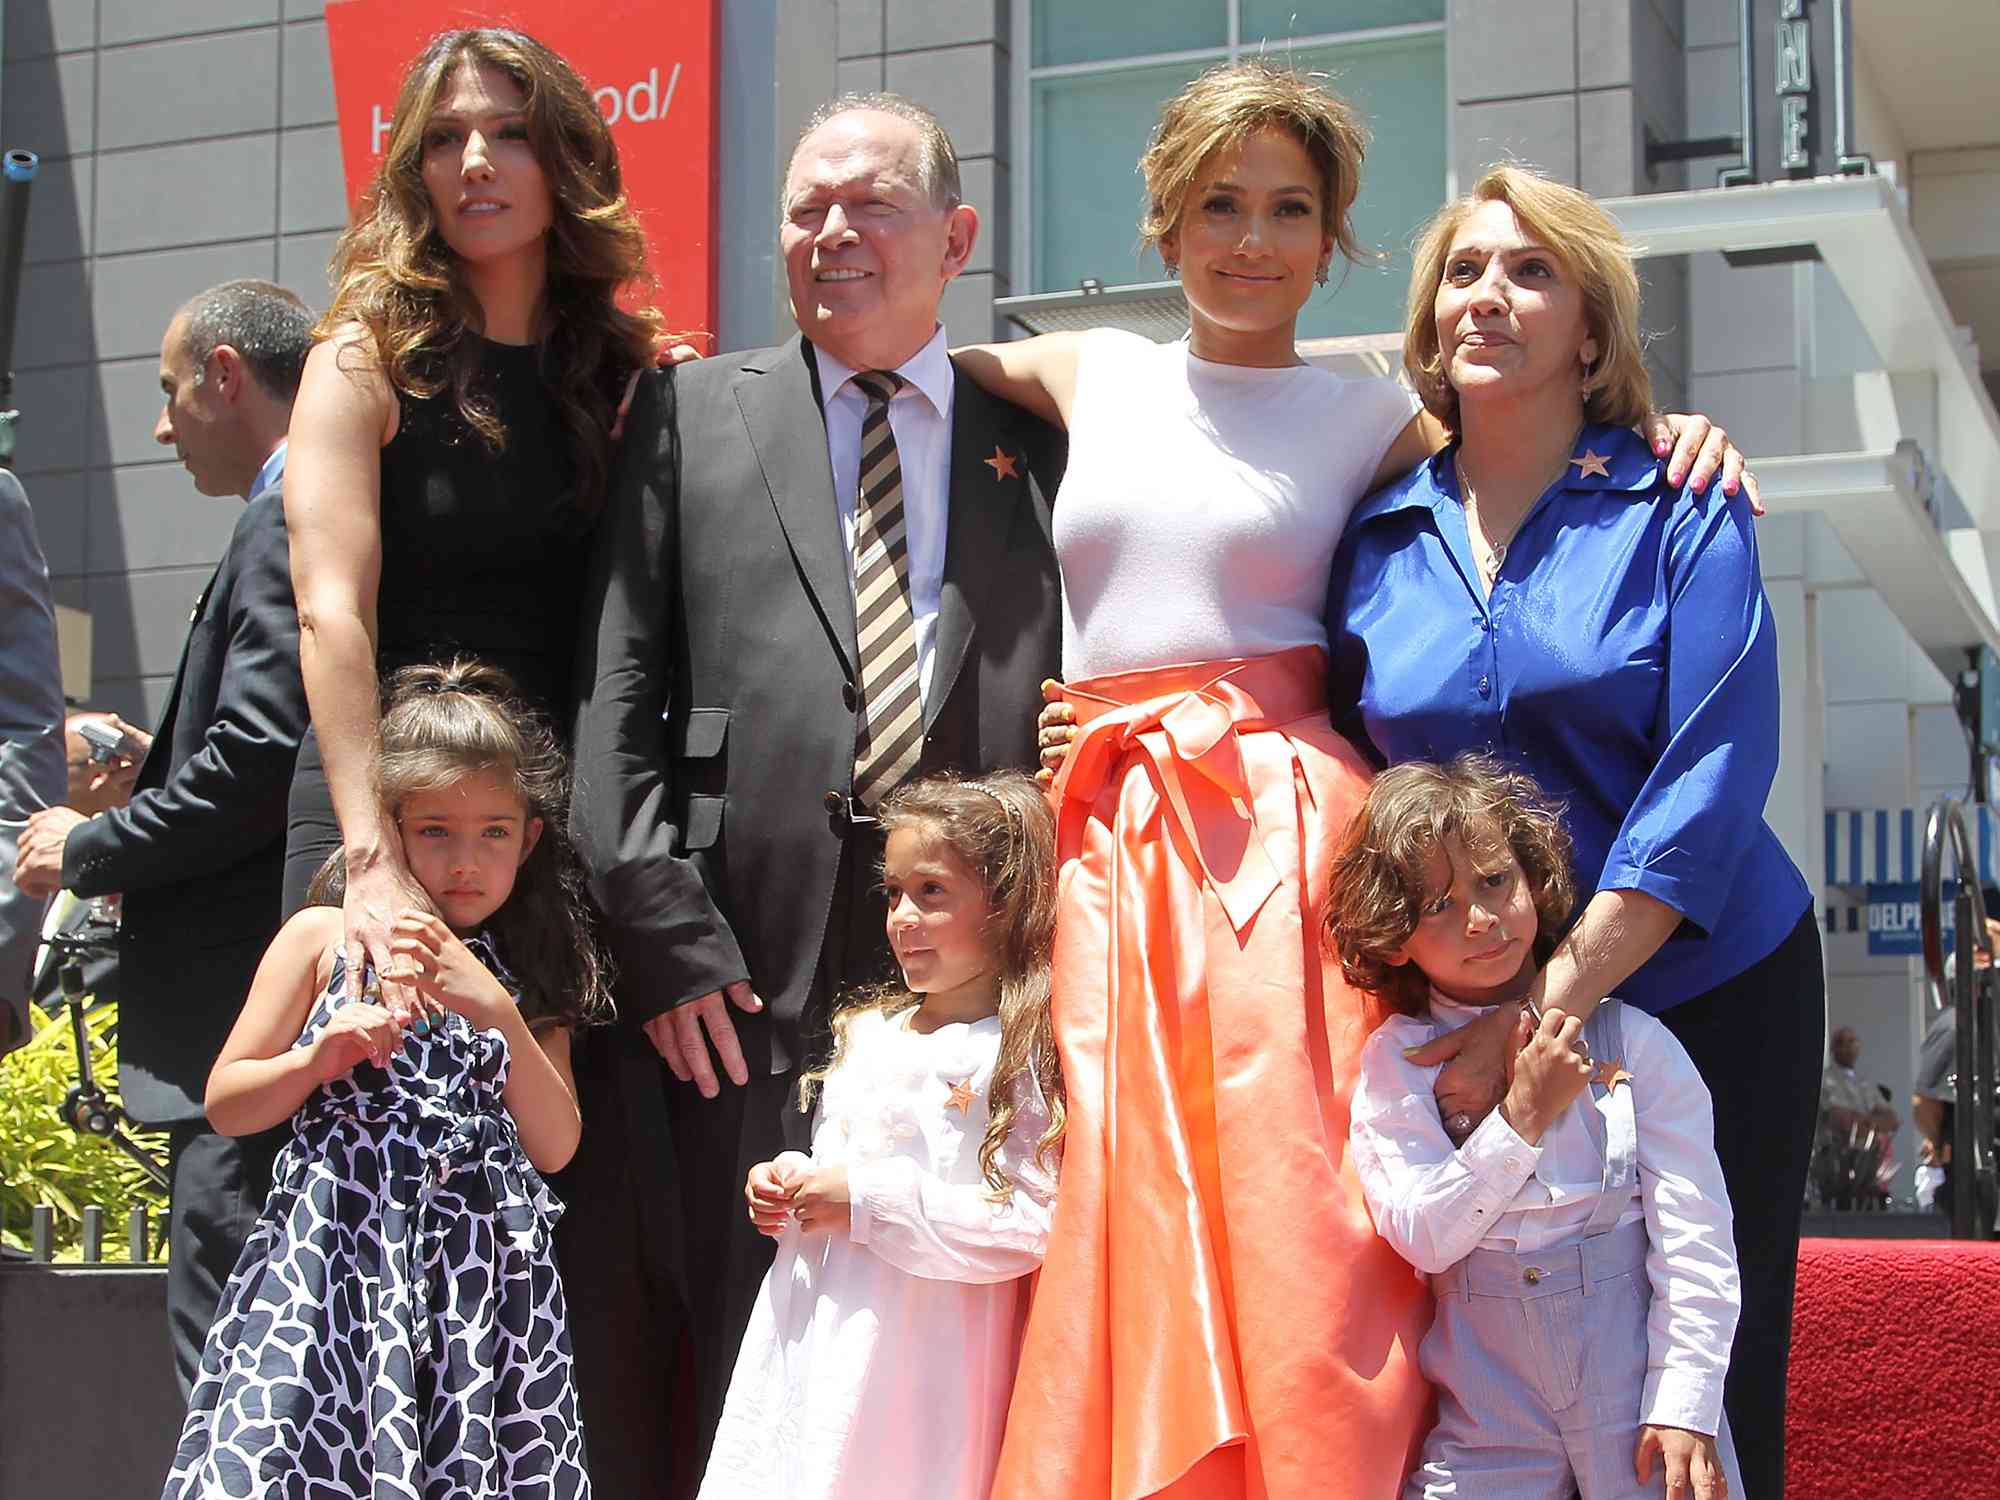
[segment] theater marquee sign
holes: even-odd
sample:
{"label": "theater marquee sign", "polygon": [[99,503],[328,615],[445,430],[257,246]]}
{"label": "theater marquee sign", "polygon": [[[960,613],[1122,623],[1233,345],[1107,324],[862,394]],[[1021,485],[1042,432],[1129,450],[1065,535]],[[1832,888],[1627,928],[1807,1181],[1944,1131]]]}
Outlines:
{"label": "theater marquee sign", "polygon": [[1744,133],[1739,164],[1720,173],[1723,185],[1862,173],[1873,169],[1869,158],[1852,147],[1852,21],[1849,0],[1740,0],[1742,21],[1741,78]]}
{"label": "theater marquee sign", "polygon": [[649,253],[668,327],[712,330],[715,325],[714,225],[716,204],[715,91],[718,28],[716,0],[521,0],[478,8],[419,0],[329,0],[326,11],[344,175],[351,207],[371,180],[387,138],[398,86],[409,63],[437,32],[469,25],[507,25],[525,31],[566,57],[591,86],[618,147],[626,190],[647,232]]}

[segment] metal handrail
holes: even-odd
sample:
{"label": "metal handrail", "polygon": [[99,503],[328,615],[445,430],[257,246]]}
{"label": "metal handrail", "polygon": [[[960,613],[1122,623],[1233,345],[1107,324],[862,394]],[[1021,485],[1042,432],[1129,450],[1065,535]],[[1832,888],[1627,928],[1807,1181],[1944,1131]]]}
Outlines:
{"label": "metal handrail", "polygon": [[[1954,1239],[1994,1239],[1996,1195],[1993,1158],[1994,954],[1973,846],[1958,802],[1942,798],[1927,810],[1922,850],[1920,893],[1920,929],[1925,969],[1937,1006],[1951,1005],[1955,1012],[1956,1080],[1952,1149]],[[1947,837],[1951,844],[1958,877],[1955,905],[1954,961],[1947,976],[1942,937],[1942,861]],[[1974,963],[1975,948],[1985,962]]]}

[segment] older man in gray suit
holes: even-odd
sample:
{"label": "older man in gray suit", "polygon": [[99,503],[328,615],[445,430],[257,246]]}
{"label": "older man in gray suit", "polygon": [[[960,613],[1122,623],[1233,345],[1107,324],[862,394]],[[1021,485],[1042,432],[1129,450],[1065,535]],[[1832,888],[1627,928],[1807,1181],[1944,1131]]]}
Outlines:
{"label": "older man in gray suit", "polygon": [[[939,311],[944,290],[971,256],[979,218],[960,198],[957,157],[934,116],[905,99],[879,95],[839,99],[816,114],[788,167],[779,233],[799,335],[782,346],[685,364],[646,383],[633,409],[603,528],[579,678],[589,693],[577,736],[576,820],[624,979],[618,999],[629,1022],[622,1089],[593,1091],[580,1065],[587,1140],[638,1181],[605,1182],[569,1231],[568,1282],[595,1481],[611,1493],[673,1493],[641,1447],[672,1448],[698,1478],[743,1327],[773,1250],[743,1212],[744,1170],[775,1154],[804,1121],[788,1104],[800,1069],[824,1048],[833,995],[889,971],[874,810],[896,783],[929,770],[1031,766],[1040,680],[1057,669],[1061,602],[1048,509],[1065,451],[1060,433],[981,391],[950,360]],[[623,1305],[619,1269],[588,1253],[642,1237],[656,1251],[646,1308]],[[657,1418],[684,1356],[693,1377],[693,1414],[663,1433]]]}

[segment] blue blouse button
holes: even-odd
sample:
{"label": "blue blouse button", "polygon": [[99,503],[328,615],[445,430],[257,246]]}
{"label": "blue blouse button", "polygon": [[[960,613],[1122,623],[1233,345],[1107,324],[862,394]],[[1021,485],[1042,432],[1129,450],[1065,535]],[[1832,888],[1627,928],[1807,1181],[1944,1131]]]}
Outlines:
{"label": "blue blouse button", "polygon": [[1480,696],[1485,697],[1491,696],[1490,676],[1482,675],[1478,683],[1478,689]]}

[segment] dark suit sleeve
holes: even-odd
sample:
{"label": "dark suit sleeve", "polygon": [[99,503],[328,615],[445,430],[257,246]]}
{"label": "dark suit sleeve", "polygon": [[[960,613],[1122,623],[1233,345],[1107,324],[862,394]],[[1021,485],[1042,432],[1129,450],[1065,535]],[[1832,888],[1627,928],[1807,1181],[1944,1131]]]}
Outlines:
{"label": "dark suit sleeve", "polygon": [[299,636],[281,502],[268,494],[245,509],[229,544],[235,575],[220,625],[227,633],[218,699],[202,745],[159,786],[140,791],[125,808],[113,809],[73,829],[64,846],[63,884],[83,897],[177,883],[228,868],[284,834],[290,784],[307,714],[299,664]]}
{"label": "dark suit sleeve", "polygon": [[0,1051],[5,1049],[8,1032],[4,1012],[27,992],[46,902],[22,894],[13,883],[19,825],[36,810],[60,803],[66,792],[62,698],[57,633],[47,569],[27,496],[12,474],[0,469]]}
{"label": "dark suit sleeve", "polygon": [[647,376],[632,409],[585,591],[578,681],[584,692],[576,733],[573,828],[622,973],[621,1014],[639,1023],[749,976],[737,942],[694,864],[681,855],[680,811],[669,773],[669,674],[678,643],[670,638],[678,612],[679,457],[673,374]]}

